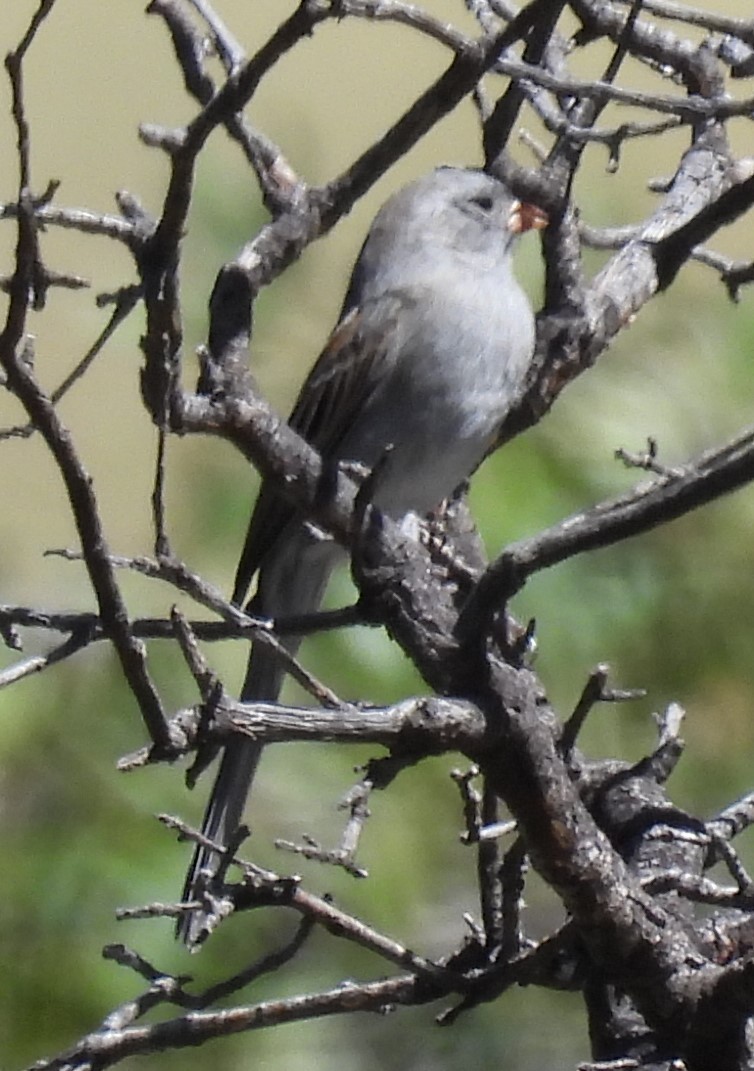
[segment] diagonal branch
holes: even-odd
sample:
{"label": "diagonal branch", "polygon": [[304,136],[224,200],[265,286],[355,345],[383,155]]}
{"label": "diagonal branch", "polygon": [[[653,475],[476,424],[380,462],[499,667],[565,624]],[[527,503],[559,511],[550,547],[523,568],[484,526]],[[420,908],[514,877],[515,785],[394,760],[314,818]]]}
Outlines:
{"label": "diagonal branch", "polygon": [[698,459],[651,482],[644,482],[628,492],[581,513],[572,516],[532,538],[511,544],[489,568],[474,593],[475,613],[500,604],[521,588],[531,575],[587,551],[612,545],[678,518],[750,483],[754,478],[754,429],[748,429],[739,436],[722,447],[705,452]]}

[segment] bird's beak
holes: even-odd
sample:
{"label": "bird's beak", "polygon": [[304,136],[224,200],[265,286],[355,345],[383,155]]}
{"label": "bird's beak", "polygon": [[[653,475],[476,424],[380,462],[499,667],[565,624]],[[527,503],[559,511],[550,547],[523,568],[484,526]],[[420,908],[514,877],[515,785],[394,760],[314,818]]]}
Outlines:
{"label": "bird's beak", "polygon": [[539,207],[530,203],[525,203],[515,200],[511,208],[508,220],[508,228],[511,234],[520,234],[533,229],[540,230],[547,226],[549,220],[547,214]]}

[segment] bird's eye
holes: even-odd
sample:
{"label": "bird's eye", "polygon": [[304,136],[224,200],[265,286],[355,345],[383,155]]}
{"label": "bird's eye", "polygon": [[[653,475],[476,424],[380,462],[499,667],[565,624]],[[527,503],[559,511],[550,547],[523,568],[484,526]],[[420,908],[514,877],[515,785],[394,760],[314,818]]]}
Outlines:
{"label": "bird's eye", "polygon": [[486,195],[480,195],[471,199],[472,203],[478,207],[484,212],[488,212],[492,210],[494,204],[492,196]]}

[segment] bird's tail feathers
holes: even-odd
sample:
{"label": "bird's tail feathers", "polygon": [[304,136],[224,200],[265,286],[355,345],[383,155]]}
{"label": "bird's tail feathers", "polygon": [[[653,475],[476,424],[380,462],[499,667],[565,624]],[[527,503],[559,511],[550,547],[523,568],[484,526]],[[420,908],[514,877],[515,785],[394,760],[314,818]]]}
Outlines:
{"label": "bird's tail feathers", "polygon": [[[254,607],[255,612],[272,617],[311,612],[319,608],[328,578],[338,554],[335,544],[297,542],[294,536],[285,552],[266,569]],[[203,820],[202,833],[216,844],[228,846],[237,832],[262,750],[254,740],[239,738],[226,747]],[[240,699],[249,702],[256,700],[275,701],[279,694],[285,673],[282,659],[266,644],[257,641],[253,646]],[[196,845],[183,890],[182,901],[186,903],[203,897],[222,868],[223,856],[217,851]],[[194,951],[211,931],[214,921],[211,911],[196,909],[182,913],[176,927],[176,936]],[[295,654],[302,640],[297,636],[288,636],[283,641],[288,653]]]}

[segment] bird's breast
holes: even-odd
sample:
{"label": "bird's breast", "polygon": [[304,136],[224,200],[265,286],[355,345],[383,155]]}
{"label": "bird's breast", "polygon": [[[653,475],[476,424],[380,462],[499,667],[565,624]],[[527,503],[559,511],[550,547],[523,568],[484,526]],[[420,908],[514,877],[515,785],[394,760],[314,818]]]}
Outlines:
{"label": "bird's breast", "polygon": [[518,397],[531,357],[534,333],[533,317],[527,300],[514,282],[515,292],[480,295],[478,301],[439,300],[430,294],[404,323],[390,368],[359,419],[342,444],[341,456],[373,466],[391,446],[391,455],[375,497],[377,504],[396,517],[411,511],[423,513],[433,509],[473,472],[485,455],[502,420]]}

